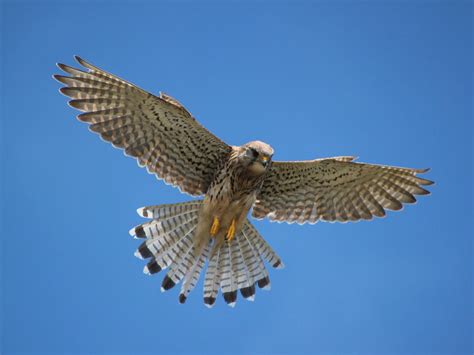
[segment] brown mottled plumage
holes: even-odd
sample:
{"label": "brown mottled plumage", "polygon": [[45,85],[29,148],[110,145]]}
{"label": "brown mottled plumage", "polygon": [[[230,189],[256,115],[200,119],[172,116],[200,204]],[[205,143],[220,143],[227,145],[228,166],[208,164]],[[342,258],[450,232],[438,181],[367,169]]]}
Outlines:
{"label": "brown mottled plumage", "polygon": [[55,79],[67,86],[59,90],[71,98],[70,105],[83,112],[78,119],[89,124],[90,130],[137,160],[140,165],[166,182],[193,196],[205,196],[202,200],[175,204],[151,206],[139,209],[138,214],[151,220],[134,228],[129,232],[137,238],[145,239],[136,252],[137,257],[150,259],[143,271],[149,275],[168,268],[161,290],[168,290],[182,280],[179,302],[183,303],[196,284],[206,261],[209,260],[204,282],[204,303],[212,307],[220,288],[227,303],[233,307],[239,290],[244,298],[253,300],[256,285],[267,290],[271,285],[263,260],[278,269],[284,264],[247,219],[248,211],[253,208],[252,216],[281,222],[314,223],[320,220],[345,222],[384,216],[386,209],[399,210],[403,204],[416,202],[414,195],[424,195],[430,193],[420,186],[433,183],[416,175],[428,171],[352,162],[354,157],[339,157],[297,162],[272,162],[273,150],[268,144],[256,141],[238,147],[227,145],[207,130],[175,99],[162,93],[157,97],[76,57],[85,70],[76,69],[63,64],[57,66],[71,76],[54,75]]}

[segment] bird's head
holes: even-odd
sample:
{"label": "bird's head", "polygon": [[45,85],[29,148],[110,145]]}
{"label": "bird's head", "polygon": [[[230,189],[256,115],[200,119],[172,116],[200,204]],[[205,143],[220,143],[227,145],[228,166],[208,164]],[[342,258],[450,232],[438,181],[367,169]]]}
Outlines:
{"label": "bird's head", "polygon": [[274,152],[272,147],[265,143],[260,141],[252,141],[240,147],[239,159],[243,165],[247,167],[250,173],[254,175],[260,175],[266,172],[270,166],[272,157]]}

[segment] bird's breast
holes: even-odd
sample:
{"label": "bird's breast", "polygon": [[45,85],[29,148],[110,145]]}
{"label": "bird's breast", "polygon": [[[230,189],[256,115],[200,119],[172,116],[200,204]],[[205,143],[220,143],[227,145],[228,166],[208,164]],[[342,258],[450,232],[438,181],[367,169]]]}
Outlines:
{"label": "bird's breast", "polygon": [[243,167],[234,161],[229,161],[221,171],[216,175],[207,192],[202,209],[201,219],[207,223],[212,223],[214,217],[218,218],[224,228],[231,224],[234,219],[239,230],[249,211],[256,199],[257,193],[261,185],[262,179],[253,176]]}

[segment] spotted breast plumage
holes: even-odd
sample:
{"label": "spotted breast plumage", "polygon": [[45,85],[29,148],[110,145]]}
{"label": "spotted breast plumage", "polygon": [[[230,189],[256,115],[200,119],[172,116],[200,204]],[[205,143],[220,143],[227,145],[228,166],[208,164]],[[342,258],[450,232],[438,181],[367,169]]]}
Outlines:
{"label": "spotted breast plumage", "polygon": [[179,301],[183,304],[195,286],[207,261],[204,283],[204,303],[211,308],[220,289],[228,305],[235,305],[238,291],[248,300],[254,300],[256,288],[270,289],[270,279],[264,261],[276,268],[282,268],[284,264],[247,218],[249,210],[256,219],[268,218],[280,222],[315,223],[319,221],[344,222],[385,216],[385,209],[400,210],[403,204],[416,202],[414,195],[430,194],[423,186],[433,182],[417,176],[427,170],[394,167],[353,162],[355,157],[335,157],[306,161],[284,162],[273,161],[273,149],[266,143],[255,141],[239,146],[229,146],[207,130],[175,99],[162,93],[158,97],[143,90],[76,57],[77,62],[85,69],[78,69],[62,64],[57,64],[67,75],[54,75],[55,80],[67,85],[59,90],[72,99],[69,104],[82,112],[77,119],[90,125],[89,129],[137,160],[138,164],[167,183],[175,186],[185,193],[203,198],[182,203],[151,206],[138,209],[138,213],[149,221],[131,229],[131,235],[143,241],[135,253],[137,257],[148,260],[143,272],[151,275],[167,269],[162,284],[162,290],[167,290],[181,282]]}

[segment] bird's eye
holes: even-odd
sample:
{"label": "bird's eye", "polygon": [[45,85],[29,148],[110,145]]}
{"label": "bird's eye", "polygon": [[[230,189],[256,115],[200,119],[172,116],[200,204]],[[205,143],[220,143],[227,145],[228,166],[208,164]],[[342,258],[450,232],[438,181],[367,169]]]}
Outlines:
{"label": "bird's eye", "polygon": [[254,158],[256,158],[260,155],[259,154],[255,149],[251,148],[249,150],[249,155]]}

